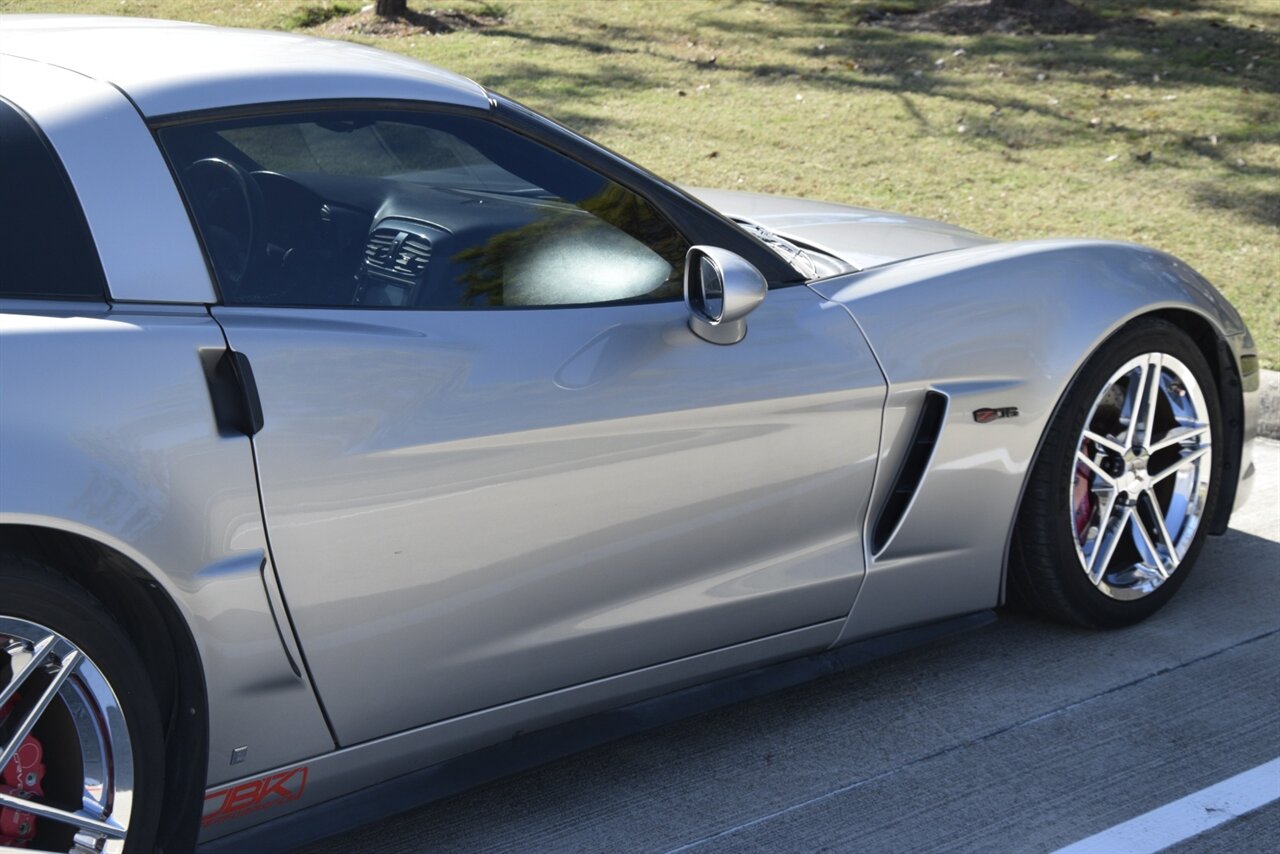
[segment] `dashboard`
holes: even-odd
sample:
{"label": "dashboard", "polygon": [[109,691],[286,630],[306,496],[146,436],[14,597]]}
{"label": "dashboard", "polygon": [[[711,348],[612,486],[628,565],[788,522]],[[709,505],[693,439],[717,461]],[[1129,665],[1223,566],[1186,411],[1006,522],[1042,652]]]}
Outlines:
{"label": "dashboard", "polygon": [[321,306],[446,308],[579,303],[679,294],[679,269],[638,240],[578,206],[548,196],[543,190],[526,185],[495,191],[424,182],[417,176],[374,177],[258,170],[245,174],[248,233],[233,241],[207,241],[227,299],[234,304]]}

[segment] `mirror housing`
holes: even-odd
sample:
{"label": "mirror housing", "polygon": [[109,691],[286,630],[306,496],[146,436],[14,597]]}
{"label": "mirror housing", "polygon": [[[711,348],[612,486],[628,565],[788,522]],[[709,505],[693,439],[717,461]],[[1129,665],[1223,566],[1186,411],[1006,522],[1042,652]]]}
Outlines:
{"label": "mirror housing", "polygon": [[684,278],[684,295],[689,314],[689,328],[695,334],[712,343],[727,345],[741,341],[746,335],[746,316],[762,302],[767,291],[767,282],[756,268],[737,254],[715,246],[699,245],[690,248],[686,256]]}

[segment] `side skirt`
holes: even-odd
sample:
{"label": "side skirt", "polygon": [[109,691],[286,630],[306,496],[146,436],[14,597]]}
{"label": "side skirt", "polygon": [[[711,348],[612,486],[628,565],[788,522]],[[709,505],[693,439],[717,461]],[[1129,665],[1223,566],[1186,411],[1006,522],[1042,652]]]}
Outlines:
{"label": "side skirt", "polygon": [[[990,624],[997,619],[994,611],[982,611],[796,658],[799,649],[827,646],[844,623],[837,620],[570,688],[387,737],[288,766],[248,780],[220,786],[207,794],[202,854],[220,854],[243,851],[285,851],[373,822],[602,744],[848,670],[891,655]],[[707,683],[683,672],[732,672]],[[428,765],[444,749],[457,756]],[[660,680],[670,691],[654,697],[654,684]],[[233,807],[225,823],[216,817],[225,806]],[[524,727],[502,736],[501,731],[516,722]]]}

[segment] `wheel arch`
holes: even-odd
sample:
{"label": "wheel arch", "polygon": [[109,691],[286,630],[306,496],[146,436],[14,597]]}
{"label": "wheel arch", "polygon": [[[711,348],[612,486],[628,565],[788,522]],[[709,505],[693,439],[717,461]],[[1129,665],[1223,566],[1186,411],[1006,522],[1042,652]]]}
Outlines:
{"label": "wheel arch", "polygon": [[[1028,462],[1015,505],[1015,521],[1025,499],[1030,475],[1039,462],[1046,435],[1056,420],[1080,373],[1102,347],[1136,323],[1150,319],[1164,320],[1186,333],[1213,371],[1226,429],[1227,450],[1224,461],[1220,494],[1208,532],[1217,535],[1226,532],[1239,482],[1238,475],[1244,441],[1244,410],[1242,388],[1234,356],[1225,336],[1208,317],[1191,309],[1179,307],[1163,307],[1136,313],[1122,320],[1097,340],[1077,364],[1068,381],[1062,387]],[[1000,604],[1004,605],[1008,599],[1009,569],[1014,537],[1012,524],[1004,546],[1000,586]]]}
{"label": "wheel arch", "polygon": [[165,786],[157,850],[186,851],[195,845],[205,780],[209,738],[206,690],[200,653],[185,617],[171,596],[143,566],[112,547],[83,534],[30,524],[0,524],[0,551],[30,557],[52,567],[82,587],[103,604],[127,634],[146,667],[161,708],[159,712],[165,724]]}
{"label": "wheel arch", "polygon": [[1226,451],[1223,461],[1221,493],[1214,515],[1210,522],[1209,532],[1216,535],[1224,533],[1227,529],[1240,480],[1240,469],[1245,436],[1244,399],[1241,375],[1227,339],[1205,316],[1186,309],[1166,308],[1139,316],[1163,319],[1183,330],[1191,339],[1214,371],[1225,430]]}

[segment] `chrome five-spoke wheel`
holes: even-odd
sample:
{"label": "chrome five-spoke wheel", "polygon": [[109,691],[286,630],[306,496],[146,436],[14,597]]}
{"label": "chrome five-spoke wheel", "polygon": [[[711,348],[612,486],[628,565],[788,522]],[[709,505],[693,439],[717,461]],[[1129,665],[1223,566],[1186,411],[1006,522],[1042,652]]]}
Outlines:
{"label": "chrome five-spoke wheel", "polygon": [[134,772],[133,749],[121,705],[102,671],[80,648],[56,631],[29,620],[0,615],[0,847],[67,852],[124,852],[133,805]]}
{"label": "chrome five-spoke wheel", "polygon": [[1076,466],[1069,487],[1069,504],[1081,569],[1096,588],[1109,597],[1124,600],[1145,596],[1160,586],[1179,568],[1205,516],[1212,468],[1212,434],[1203,391],[1189,367],[1171,354],[1155,352],[1132,357],[1113,373],[1094,402],[1075,447]]}

